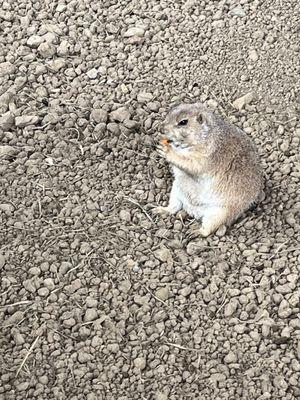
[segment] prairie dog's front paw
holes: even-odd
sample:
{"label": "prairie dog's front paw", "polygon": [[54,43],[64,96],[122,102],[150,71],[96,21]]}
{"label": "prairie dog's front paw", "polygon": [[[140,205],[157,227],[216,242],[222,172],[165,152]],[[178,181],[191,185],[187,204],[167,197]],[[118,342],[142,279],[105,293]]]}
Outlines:
{"label": "prairie dog's front paw", "polygon": [[169,147],[171,146],[167,145],[163,145],[159,144],[160,145],[157,145],[156,149],[158,153],[162,158],[166,158],[168,151],[169,153]]}

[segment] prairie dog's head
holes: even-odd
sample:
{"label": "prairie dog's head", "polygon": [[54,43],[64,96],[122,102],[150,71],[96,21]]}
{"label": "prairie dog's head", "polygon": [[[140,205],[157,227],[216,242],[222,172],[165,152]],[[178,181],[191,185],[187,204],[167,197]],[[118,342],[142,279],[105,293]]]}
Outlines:
{"label": "prairie dog's head", "polygon": [[207,110],[203,104],[199,103],[195,103],[193,104],[183,104],[171,109],[166,118],[163,125],[163,129],[164,133],[173,146],[179,149],[186,149],[195,147],[198,145],[203,145],[207,143],[212,121],[212,114]]}

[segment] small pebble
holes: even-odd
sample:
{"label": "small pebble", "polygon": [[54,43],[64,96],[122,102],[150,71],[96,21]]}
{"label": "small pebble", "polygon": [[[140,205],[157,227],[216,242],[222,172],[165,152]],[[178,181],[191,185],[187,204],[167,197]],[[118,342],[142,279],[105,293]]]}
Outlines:
{"label": "small pebble", "polygon": [[167,287],[163,287],[159,288],[159,289],[155,291],[155,296],[159,298],[160,300],[165,301],[169,298],[169,288]]}
{"label": "small pebble", "polygon": [[3,268],[6,262],[6,258],[5,255],[0,253],[0,269]]}
{"label": "small pebble", "polygon": [[143,357],[139,357],[135,359],[134,360],[133,362],[135,367],[140,370],[144,370],[146,366],[146,359]]}
{"label": "small pebble", "polygon": [[93,321],[98,318],[98,313],[96,309],[90,308],[86,310],[84,317],[84,321],[87,322]]}
{"label": "small pebble", "polygon": [[237,358],[236,354],[232,353],[234,352],[230,352],[224,357],[224,361],[228,364],[235,363],[237,362]]}
{"label": "small pebble", "polygon": [[56,52],[56,48],[53,44],[49,43],[41,43],[38,47],[38,49],[37,49],[40,55],[44,58],[50,58],[54,56]]}
{"label": "small pebble", "polygon": [[87,70],[87,75],[89,79],[96,79],[98,75],[98,70],[94,68],[92,69],[88,71]]}
{"label": "small pebble", "polygon": [[14,73],[15,71],[15,66],[10,62],[4,62],[0,63],[0,77],[3,77]]}
{"label": "small pebble", "polygon": [[43,288],[38,289],[37,293],[42,297],[46,297],[48,296],[50,292],[48,288],[47,287],[43,287]]}
{"label": "small pebble", "polygon": [[68,328],[70,328],[76,325],[76,322],[74,318],[70,318],[68,319],[67,319],[63,321],[63,325]]}

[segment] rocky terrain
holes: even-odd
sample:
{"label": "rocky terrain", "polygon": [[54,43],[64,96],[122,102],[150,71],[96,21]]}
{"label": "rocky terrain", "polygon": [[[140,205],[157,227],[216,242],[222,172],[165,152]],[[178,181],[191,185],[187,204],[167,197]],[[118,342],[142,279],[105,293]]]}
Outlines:
{"label": "rocky terrain", "polygon": [[[184,1],[132,0],[2,0],[0,11],[0,296],[0,399],[141,400],[227,399],[234,400],[294,400],[300,397],[299,214],[299,133],[299,6],[297,0],[190,0]],[[152,215],[151,208],[167,203],[171,180],[169,168],[152,147],[160,137],[160,124],[171,105],[183,101],[202,101],[243,129],[252,137],[259,149],[266,177],[266,198],[255,210],[247,212],[236,224],[204,240],[192,234],[200,224],[183,214],[163,217]]]}

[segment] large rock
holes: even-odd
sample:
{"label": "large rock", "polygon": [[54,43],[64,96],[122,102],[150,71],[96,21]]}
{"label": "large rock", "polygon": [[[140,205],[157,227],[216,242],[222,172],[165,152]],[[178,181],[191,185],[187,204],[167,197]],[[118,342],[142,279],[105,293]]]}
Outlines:
{"label": "large rock", "polygon": [[116,110],[111,112],[110,115],[110,117],[112,121],[121,122],[130,118],[130,113],[128,109],[124,107],[121,107]]}
{"label": "large rock", "polygon": [[108,118],[108,114],[106,110],[100,109],[94,109],[91,111],[90,118],[91,120],[96,122],[97,123],[106,123]]}
{"label": "large rock", "polygon": [[29,37],[26,43],[29,47],[34,48],[38,48],[40,44],[44,42],[44,38],[41,36],[37,35],[33,35]]}
{"label": "large rock", "polygon": [[20,128],[25,127],[30,125],[34,125],[39,121],[39,117],[34,115],[24,115],[22,116],[16,117],[15,121],[15,125]]}
{"label": "large rock", "polygon": [[145,27],[141,26],[134,26],[136,27],[131,27],[124,33],[124,37],[127,38],[133,37],[135,36],[139,37],[143,37],[145,33]]}
{"label": "large rock", "polygon": [[254,92],[250,92],[245,95],[237,99],[232,103],[233,107],[239,110],[239,111],[243,109],[245,105],[249,104],[254,100],[255,96]]}
{"label": "large rock", "polygon": [[10,111],[9,111],[5,113],[0,117],[0,129],[6,130],[12,127],[14,123],[14,117]]}
{"label": "large rock", "polygon": [[16,153],[16,149],[14,147],[7,145],[3,145],[1,146],[0,147],[0,157],[11,156],[15,154]]}

